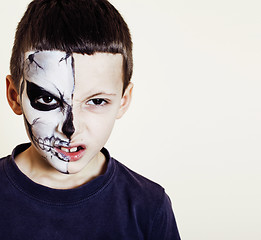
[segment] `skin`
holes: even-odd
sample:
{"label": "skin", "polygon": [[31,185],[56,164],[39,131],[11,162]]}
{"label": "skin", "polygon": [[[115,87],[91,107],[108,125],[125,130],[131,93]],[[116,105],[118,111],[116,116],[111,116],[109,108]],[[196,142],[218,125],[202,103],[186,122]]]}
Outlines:
{"label": "skin", "polygon": [[[116,119],[120,118],[127,111],[131,98],[133,86],[131,82],[122,96],[123,78],[122,63],[123,59],[121,54],[97,53],[93,55],[83,55],[74,53],[70,56],[63,52],[55,51],[46,51],[40,52],[32,51],[26,53],[24,74],[19,94],[15,88],[11,76],[7,76],[7,98],[10,106],[16,114],[23,114],[28,135],[32,143],[31,147],[17,156],[15,160],[19,168],[34,181],[43,185],[54,188],[64,189],[77,187],[91,180],[106,171],[106,161],[100,150],[106,143],[111,133]],[[80,155],[75,158],[62,149],[70,149],[78,147]],[[43,146],[45,138],[48,144]],[[54,150],[49,150],[50,143]]]}

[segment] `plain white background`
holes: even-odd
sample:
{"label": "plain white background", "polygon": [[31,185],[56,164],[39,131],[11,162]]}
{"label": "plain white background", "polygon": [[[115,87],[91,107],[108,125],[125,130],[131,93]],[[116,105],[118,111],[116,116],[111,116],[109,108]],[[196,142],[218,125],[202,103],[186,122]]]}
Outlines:
{"label": "plain white background", "polygon": [[[129,25],[133,37],[134,47],[134,70],[133,81],[135,85],[133,103],[128,113],[117,123],[107,146],[113,156],[134,170],[164,186],[172,201],[182,240],[261,240],[260,220],[261,214],[261,173],[261,154],[260,150],[261,138],[261,67],[261,4],[259,0],[221,0],[217,1],[201,0],[112,0]],[[30,0],[10,0],[0,4],[1,55],[0,62],[0,96],[1,116],[0,123],[1,141],[0,156],[8,155],[15,145],[28,140],[24,130],[22,118],[14,115],[9,108],[5,96],[5,75],[9,73],[8,65],[16,26]]]}

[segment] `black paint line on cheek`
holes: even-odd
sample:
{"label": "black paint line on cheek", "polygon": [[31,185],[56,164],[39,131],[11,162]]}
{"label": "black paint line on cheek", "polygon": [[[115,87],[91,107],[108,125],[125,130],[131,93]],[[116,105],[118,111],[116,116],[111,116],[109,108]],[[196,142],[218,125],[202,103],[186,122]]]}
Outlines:
{"label": "black paint line on cheek", "polygon": [[20,95],[19,93],[20,97],[20,101],[22,104],[22,96],[25,86],[24,87],[25,83],[24,75],[23,74],[22,81],[22,82],[20,86]]}
{"label": "black paint line on cheek", "polygon": [[65,134],[68,139],[70,139],[73,134],[75,131],[75,129],[73,123],[73,118],[72,107],[70,106],[68,106],[67,115],[64,123],[62,128],[62,132]]}
{"label": "black paint line on cheek", "polygon": [[59,106],[61,110],[62,114],[63,112],[64,114],[65,106],[69,104],[64,100],[64,94],[61,93],[59,89],[55,86],[55,87],[58,92],[60,97],[59,100]]}
{"label": "black paint line on cheek", "polygon": [[36,141],[36,138],[33,134],[32,130],[32,126],[37,122],[39,118],[38,118],[34,120],[32,125],[29,123],[25,116],[24,114],[23,118],[24,116],[24,122],[25,120],[26,127],[28,131],[31,141],[33,141],[38,148],[38,145]]}

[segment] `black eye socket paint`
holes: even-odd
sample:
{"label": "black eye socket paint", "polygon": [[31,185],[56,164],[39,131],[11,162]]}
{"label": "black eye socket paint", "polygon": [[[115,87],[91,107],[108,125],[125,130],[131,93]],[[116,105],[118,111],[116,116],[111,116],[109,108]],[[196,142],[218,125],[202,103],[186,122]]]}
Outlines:
{"label": "black eye socket paint", "polygon": [[[57,108],[62,106],[62,102],[60,99],[49,92],[45,90],[41,87],[31,82],[27,81],[27,94],[28,96],[32,107],[40,111],[48,111],[53,110]],[[42,99],[42,102],[39,102],[40,99]],[[53,104],[49,104],[52,102],[54,102]]]}

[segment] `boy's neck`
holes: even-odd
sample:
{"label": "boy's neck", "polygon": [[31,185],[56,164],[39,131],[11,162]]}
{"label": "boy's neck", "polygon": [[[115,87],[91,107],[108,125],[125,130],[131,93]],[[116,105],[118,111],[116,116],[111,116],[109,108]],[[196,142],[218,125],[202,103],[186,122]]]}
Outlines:
{"label": "boy's neck", "polygon": [[15,161],[19,169],[28,177],[33,181],[41,185],[55,189],[69,189],[76,188],[94,179],[105,172],[107,167],[105,156],[100,152],[90,161],[86,167],[79,172],[74,174],[65,174],[60,172],[55,169],[44,160],[40,156],[33,146],[30,147],[15,157]]}

